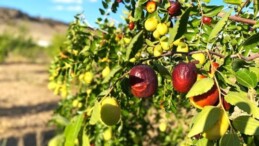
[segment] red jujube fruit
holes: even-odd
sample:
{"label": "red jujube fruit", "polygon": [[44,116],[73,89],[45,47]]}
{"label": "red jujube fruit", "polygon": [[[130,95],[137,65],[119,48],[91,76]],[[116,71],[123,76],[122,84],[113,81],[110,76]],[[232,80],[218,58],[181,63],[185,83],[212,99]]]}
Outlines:
{"label": "red jujube fruit", "polygon": [[197,76],[197,71],[196,67],[194,63],[186,63],[182,62],[180,63],[174,67],[172,74],[172,80],[173,88],[177,91],[181,93],[187,93],[195,82],[196,82]]}
{"label": "red jujube fruit", "polygon": [[134,66],[130,71],[129,76],[129,80],[131,89],[131,93],[135,96],[140,98],[144,98],[152,96],[156,91],[158,86],[157,76],[154,70],[147,65],[136,65],[138,66]]}

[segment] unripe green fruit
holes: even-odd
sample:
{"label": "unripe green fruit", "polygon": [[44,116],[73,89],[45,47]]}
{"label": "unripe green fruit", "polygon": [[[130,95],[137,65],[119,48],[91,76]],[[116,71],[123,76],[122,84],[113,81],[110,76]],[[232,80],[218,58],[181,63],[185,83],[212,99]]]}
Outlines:
{"label": "unripe green fruit", "polygon": [[146,30],[149,31],[153,31],[157,28],[158,22],[158,20],[154,17],[150,17],[152,18],[149,18],[146,20],[144,25]]}
{"label": "unripe green fruit", "polygon": [[160,43],[162,48],[164,51],[168,51],[170,48],[169,43],[166,41],[161,41]]}
{"label": "unripe green fruit", "polygon": [[159,39],[160,37],[160,35],[158,31],[157,32],[157,28],[154,32],[153,30],[153,36],[155,39]]}
{"label": "unripe green fruit", "polygon": [[105,125],[110,126],[117,124],[119,122],[121,113],[120,114],[121,110],[115,98],[110,97],[106,97],[101,103],[101,108],[100,112],[101,120]]}
{"label": "unripe green fruit", "polygon": [[154,49],[154,56],[157,57],[157,56],[161,56],[163,51],[161,45],[156,45]]}
{"label": "unripe green fruit", "polygon": [[107,77],[109,75],[110,71],[110,70],[109,66],[107,66],[103,69],[102,74],[103,78]]}
{"label": "unripe green fruit", "polygon": [[157,31],[158,31],[160,35],[166,35],[164,34],[168,33],[168,27],[166,23],[159,23],[157,26]]}
{"label": "unripe green fruit", "polygon": [[193,59],[198,60],[200,65],[203,65],[205,63],[206,59],[205,55],[202,53],[195,53],[197,54],[192,54],[192,58],[195,58]]}

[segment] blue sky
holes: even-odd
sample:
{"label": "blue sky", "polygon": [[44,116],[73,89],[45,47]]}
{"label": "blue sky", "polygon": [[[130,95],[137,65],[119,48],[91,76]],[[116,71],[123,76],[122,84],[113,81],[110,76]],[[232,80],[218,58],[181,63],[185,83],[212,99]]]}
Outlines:
{"label": "blue sky", "polygon": [[[74,16],[79,13],[83,12],[85,18],[87,22],[90,26],[95,27],[95,22],[96,20],[100,15],[98,8],[102,7],[101,0],[0,0],[0,7],[6,7],[18,9],[32,16],[37,16],[59,20],[64,22],[68,22],[68,23],[74,20]],[[121,21],[122,21],[122,18],[117,14],[118,15],[113,15],[109,18],[113,20],[116,22]],[[122,9],[120,9],[119,12],[122,13]]]}
{"label": "blue sky", "polygon": [[[69,23],[70,22],[74,20],[74,16],[79,13],[83,12],[85,18],[90,27],[96,27],[97,25],[95,23],[96,19],[100,16],[99,10],[98,9],[103,6],[102,5],[101,0],[0,0],[0,7],[8,7],[18,9],[32,16],[39,16],[41,17],[54,19]],[[117,22],[123,22],[122,18],[121,17],[123,9],[124,8],[120,8],[118,11],[119,15],[115,14],[110,16],[110,19],[114,20],[115,24]],[[222,4],[223,0],[217,1],[219,0],[212,0],[211,4]]]}

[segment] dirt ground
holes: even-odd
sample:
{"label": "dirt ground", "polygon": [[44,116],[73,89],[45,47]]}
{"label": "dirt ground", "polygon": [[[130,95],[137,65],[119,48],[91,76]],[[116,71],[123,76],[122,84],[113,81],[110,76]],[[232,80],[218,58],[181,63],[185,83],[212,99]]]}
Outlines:
{"label": "dirt ground", "polygon": [[23,63],[8,62],[6,63],[0,64],[0,139],[11,137],[20,137],[29,133],[31,133],[40,129],[54,129],[48,125],[48,121],[49,121],[52,115],[54,109],[56,108],[59,97],[55,96],[51,91],[47,89],[48,77],[48,64],[44,63],[45,64],[23,62]]}

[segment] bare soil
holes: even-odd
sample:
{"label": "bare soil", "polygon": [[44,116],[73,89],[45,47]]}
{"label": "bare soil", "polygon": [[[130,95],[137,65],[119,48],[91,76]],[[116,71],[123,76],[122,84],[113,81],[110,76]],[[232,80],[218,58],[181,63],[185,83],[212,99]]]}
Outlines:
{"label": "bare soil", "polygon": [[55,128],[48,125],[48,122],[51,118],[54,109],[55,109],[60,98],[56,96],[47,88],[48,78],[48,64],[39,64],[24,62],[22,63],[8,62],[0,65],[0,139],[11,137],[21,137],[27,133],[31,133],[40,129],[51,129]]}

